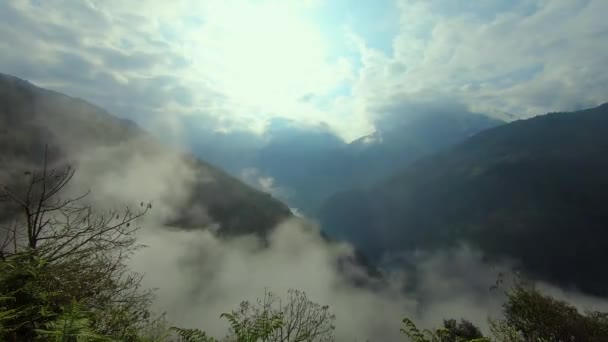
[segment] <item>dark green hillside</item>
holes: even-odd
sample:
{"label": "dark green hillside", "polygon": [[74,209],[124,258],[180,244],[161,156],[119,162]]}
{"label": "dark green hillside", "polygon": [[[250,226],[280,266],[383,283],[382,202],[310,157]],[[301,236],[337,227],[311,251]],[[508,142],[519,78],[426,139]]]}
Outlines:
{"label": "dark green hillside", "polygon": [[[0,73],[0,177],[14,176],[15,170],[40,166],[40,162],[43,158],[45,144],[49,145],[50,155],[54,162],[62,163],[68,161],[78,166],[78,157],[101,147],[126,148],[117,155],[125,161],[135,155],[145,158],[154,158],[160,154],[177,156],[176,152],[165,147],[130,121],[118,118],[87,102],[37,87],[26,81]],[[197,180],[193,183],[190,204],[194,207],[205,207],[213,220],[221,224],[221,232],[228,234],[235,234],[266,231],[283,218],[290,216],[290,211],[286,206],[262,192],[252,189],[219,169],[186,155],[177,157],[192,165],[196,173],[207,176]],[[178,219],[179,223],[188,227],[202,226],[205,222],[199,221],[186,206]]]}
{"label": "dark green hillside", "polygon": [[570,113],[553,113],[515,122],[481,132],[454,148],[421,160],[390,179],[364,192],[339,194],[327,202],[322,213],[323,226],[331,235],[351,239],[370,256],[378,257],[384,252],[443,246],[465,241],[477,246],[493,257],[512,257],[518,259],[525,269],[544,278],[567,286],[571,285],[593,294],[608,294],[608,275],[601,271],[608,254],[608,104],[596,108]]}

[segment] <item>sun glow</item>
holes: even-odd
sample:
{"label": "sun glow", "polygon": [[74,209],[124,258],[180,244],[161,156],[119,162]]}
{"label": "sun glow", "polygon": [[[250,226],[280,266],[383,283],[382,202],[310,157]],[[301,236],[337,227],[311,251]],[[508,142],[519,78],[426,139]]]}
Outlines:
{"label": "sun glow", "polygon": [[214,68],[213,74],[218,76],[214,81],[221,86],[226,94],[238,101],[268,111],[287,111],[305,94],[328,92],[340,79],[340,71],[328,61],[326,40],[307,13],[306,7],[287,1],[267,1],[253,3],[240,4],[236,12],[234,7],[223,5],[216,7],[208,17],[210,21],[203,31],[203,40],[200,48],[207,52],[213,52],[214,57],[205,67]]}

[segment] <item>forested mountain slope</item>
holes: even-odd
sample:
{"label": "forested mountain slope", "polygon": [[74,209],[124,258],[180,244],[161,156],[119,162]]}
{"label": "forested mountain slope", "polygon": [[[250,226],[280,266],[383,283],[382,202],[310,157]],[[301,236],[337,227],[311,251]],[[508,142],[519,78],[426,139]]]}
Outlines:
{"label": "forested mountain slope", "polygon": [[194,153],[222,167],[236,176],[242,177],[255,186],[260,186],[260,179],[271,179],[274,192],[291,206],[297,208],[308,216],[315,218],[318,210],[326,199],[337,192],[371,185],[386,178],[421,157],[440,151],[464,140],[477,132],[500,125],[504,122],[457,107],[444,106],[433,110],[418,108],[402,108],[384,116],[375,123],[376,132],[347,143],[327,126],[303,126],[291,120],[279,119],[271,120],[264,134],[260,135],[246,132],[210,132],[201,136],[201,128],[194,117],[184,129],[186,140]]}
{"label": "forested mountain slope", "polygon": [[[161,166],[165,163],[180,163],[197,175],[189,186],[189,197],[172,221],[182,227],[201,227],[213,222],[220,224],[220,232],[228,234],[255,233],[265,232],[282,219],[292,215],[287,207],[267,194],[251,188],[217,168],[193,157],[165,147],[131,121],[118,118],[87,102],[37,87],[26,81],[7,75],[0,74],[0,176],[3,182],[9,182],[24,169],[39,168],[44,158],[45,145],[48,145],[50,163],[72,163],[77,170],[83,158],[95,159],[95,154],[111,150],[114,161],[98,158],[99,168],[95,167],[94,172],[112,172],[116,164],[129,162],[136,158],[144,163],[149,160],[159,160],[155,165]],[[146,170],[146,174],[154,174],[154,170]],[[205,212],[204,216],[200,212],[201,207]]]}
{"label": "forested mountain slope", "polygon": [[379,258],[387,252],[443,247],[464,241],[479,247],[491,257],[508,257],[518,259],[524,269],[541,277],[568,286],[572,285],[592,294],[608,294],[608,276],[602,271],[608,252],[608,103],[599,107],[570,113],[553,113],[515,122],[481,132],[453,148],[420,160],[391,178],[367,190],[344,192],[326,201],[321,215],[324,229],[331,236],[351,240],[369,256]]}

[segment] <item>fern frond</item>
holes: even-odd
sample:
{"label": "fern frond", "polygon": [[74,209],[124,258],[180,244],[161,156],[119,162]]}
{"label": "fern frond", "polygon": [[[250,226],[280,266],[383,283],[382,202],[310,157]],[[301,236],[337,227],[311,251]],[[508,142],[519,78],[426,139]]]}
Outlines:
{"label": "fern frond", "polygon": [[49,322],[44,325],[44,329],[35,329],[35,332],[41,337],[47,338],[45,340],[56,342],[74,341],[101,342],[111,342],[114,340],[96,333],[91,327],[91,322],[86,312],[82,311],[75,302],[70,307],[66,308],[63,313],[54,320]]}
{"label": "fern frond", "polygon": [[401,321],[404,323],[405,327],[400,329],[400,331],[404,334],[413,342],[427,342],[429,341],[425,338],[424,333],[419,330],[413,321],[408,318],[405,318]]}
{"label": "fern frond", "polygon": [[217,342],[217,340],[211,337],[208,337],[205,332],[199,329],[188,329],[176,327],[170,327],[169,329],[177,335],[181,342]]}

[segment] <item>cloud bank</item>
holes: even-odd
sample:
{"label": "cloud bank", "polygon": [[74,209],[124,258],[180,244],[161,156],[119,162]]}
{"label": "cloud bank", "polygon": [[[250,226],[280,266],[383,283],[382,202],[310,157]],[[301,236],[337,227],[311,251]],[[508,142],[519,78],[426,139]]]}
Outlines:
{"label": "cloud bank", "polygon": [[131,118],[161,134],[168,135],[165,125],[197,117],[201,129],[263,132],[272,118],[286,118],[309,124],[325,123],[335,132],[348,141],[372,132],[379,117],[408,99],[427,98],[429,103],[455,101],[474,111],[512,118],[525,117],[551,111],[580,109],[607,101],[608,76],[603,71],[608,49],[603,42],[608,34],[608,25],[602,16],[608,9],[608,3],[602,0],[509,1],[495,0],[456,5],[450,0],[419,1],[413,0],[379,1],[372,6],[354,7],[341,2],[315,1],[201,1],[183,0],[162,5],[154,1],[43,1],[13,0],[0,3],[1,70],[69,94],[86,98],[122,116]]}
{"label": "cloud bank", "polygon": [[[212,224],[202,220],[199,229],[182,230],[178,227],[167,227],[163,223],[181,207],[186,206],[192,178],[199,176],[186,163],[182,163],[171,153],[138,152],[142,147],[136,144],[89,149],[86,158],[78,158],[78,173],[74,188],[92,188],[94,205],[103,208],[153,199],[154,209],[140,221],[139,242],[148,246],[133,256],[129,265],[135,270],[145,274],[144,286],[157,289],[154,310],[165,312],[172,323],[187,327],[198,327],[219,338],[226,334],[227,324],[218,317],[220,313],[236,309],[241,301],[259,299],[267,289],[283,296],[289,288],[304,290],[312,301],[329,305],[336,317],[336,341],[373,340],[398,340],[402,338],[399,331],[402,317],[410,317],[423,327],[438,326],[443,318],[466,318],[486,329],[488,316],[498,317],[503,298],[501,291],[490,291],[500,272],[508,273],[509,265],[488,265],[483,262],[483,255],[467,247],[431,252],[421,251],[402,256],[401,260],[408,268],[397,267],[383,271],[382,277],[372,276],[354,261],[354,251],[349,244],[331,244],[321,238],[317,227],[305,220],[293,218],[277,226],[265,242],[254,236],[220,238],[208,227]],[[544,291],[575,302],[582,308],[608,308],[605,301],[541,284]]]}

